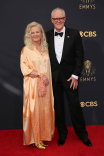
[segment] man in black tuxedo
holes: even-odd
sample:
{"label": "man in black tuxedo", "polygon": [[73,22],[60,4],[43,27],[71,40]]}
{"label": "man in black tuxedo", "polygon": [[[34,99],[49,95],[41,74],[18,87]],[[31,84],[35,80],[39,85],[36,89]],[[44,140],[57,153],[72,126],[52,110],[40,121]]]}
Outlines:
{"label": "man in black tuxedo", "polygon": [[85,128],[85,123],[81,107],[80,106],[78,94],[78,78],[81,72],[83,63],[83,48],[81,38],[79,33],[77,30],[68,28],[64,26],[66,18],[65,16],[65,12],[63,9],[57,8],[52,11],[51,16],[51,20],[54,26],[54,29],[50,30],[51,31],[46,32],[47,41],[49,46],[49,53],[51,65],[52,75],[53,91],[54,95],[55,119],[59,135],[58,145],[63,145],[65,142],[66,137],[68,132],[67,128],[65,124],[65,118],[64,109],[63,94],[65,90],[65,92],[67,97],[69,110],[70,112],[71,117],[75,132],[80,139],[88,146],[91,146],[92,144],[88,138],[88,136],[87,132]]}

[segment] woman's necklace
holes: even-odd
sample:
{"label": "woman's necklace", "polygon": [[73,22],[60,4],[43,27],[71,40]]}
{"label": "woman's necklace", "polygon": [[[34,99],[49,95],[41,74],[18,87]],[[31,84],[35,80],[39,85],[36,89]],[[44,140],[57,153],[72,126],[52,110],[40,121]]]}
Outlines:
{"label": "woman's necklace", "polygon": [[36,49],[38,50],[38,52],[42,55],[43,54],[40,47]]}
{"label": "woman's necklace", "polygon": [[39,46],[35,46],[38,52],[42,55],[43,54],[41,50],[41,47]]}

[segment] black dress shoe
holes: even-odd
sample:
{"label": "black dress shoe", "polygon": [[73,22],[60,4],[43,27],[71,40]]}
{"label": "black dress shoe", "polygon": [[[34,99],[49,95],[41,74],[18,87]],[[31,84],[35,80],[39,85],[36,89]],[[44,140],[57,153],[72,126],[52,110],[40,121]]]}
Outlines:
{"label": "black dress shoe", "polygon": [[65,140],[63,140],[59,139],[58,141],[58,145],[61,146],[65,143]]}
{"label": "black dress shoe", "polygon": [[81,140],[83,141],[85,145],[90,146],[92,146],[92,144],[90,140],[88,139],[84,139],[86,140]]}

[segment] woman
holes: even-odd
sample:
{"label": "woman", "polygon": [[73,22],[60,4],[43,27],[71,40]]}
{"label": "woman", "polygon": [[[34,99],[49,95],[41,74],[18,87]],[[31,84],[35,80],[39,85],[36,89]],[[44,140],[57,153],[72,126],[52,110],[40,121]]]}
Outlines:
{"label": "woman", "polygon": [[[53,95],[51,79],[51,75],[50,62],[48,52],[48,47],[47,45],[44,31],[42,27],[39,23],[33,22],[28,25],[26,29],[24,38],[24,42],[26,46],[22,49],[21,54],[21,58],[20,63],[22,74],[23,72],[24,80],[23,89],[24,89],[23,110],[23,143],[24,145],[35,144],[36,147],[40,149],[45,149],[47,145],[44,141],[51,141],[52,138],[54,134],[54,112],[53,99]],[[45,94],[41,96],[39,96],[39,85],[41,80],[43,81],[44,85],[47,90]]]}

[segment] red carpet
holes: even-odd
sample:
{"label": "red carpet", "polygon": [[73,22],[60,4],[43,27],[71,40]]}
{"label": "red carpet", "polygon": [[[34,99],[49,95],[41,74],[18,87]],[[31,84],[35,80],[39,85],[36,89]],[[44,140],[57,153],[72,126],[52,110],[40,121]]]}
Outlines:
{"label": "red carpet", "polygon": [[22,130],[10,130],[0,131],[0,156],[104,156],[104,125],[99,125],[101,126],[87,126],[87,130],[89,135],[89,137],[93,145],[92,147],[88,147],[85,145],[83,143],[75,134],[73,127],[68,127],[68,131],[69,131],[65,144],[62,146],[58,146],[57,144],[58,136],[57,129],[55,132],[55,136],[51,142],[48,142],[48,146],[49,145],[45,150],[37,149],[35,147],[29,146],[23,146],[22,142],[23,142],[22,134]]}

